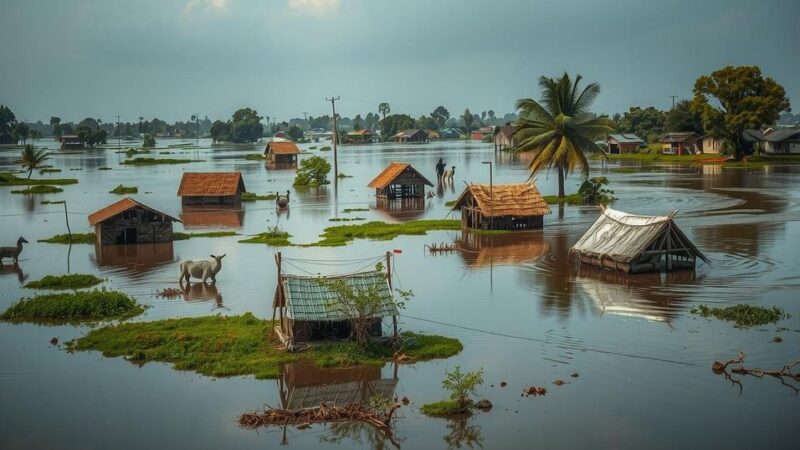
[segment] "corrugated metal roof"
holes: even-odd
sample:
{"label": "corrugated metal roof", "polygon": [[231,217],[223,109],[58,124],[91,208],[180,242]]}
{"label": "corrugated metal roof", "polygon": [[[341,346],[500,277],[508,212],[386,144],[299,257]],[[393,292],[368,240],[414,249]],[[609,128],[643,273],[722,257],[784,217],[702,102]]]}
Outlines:
{"label": "corrugated metal roof", "polygon": [[620,133],[622,134],[608,134],[609,138],[613,138],[615,140],[620,143],[644,144],[645,144],[645,141],[634,134]]}
{"label": "corrugated metal roof", "polygon": [[[354,315],[342,309],[343,305],[337,302],[336,294],[320,283],[317,276],[303,276],[288,274],[283,274],[280,281],[282,286],[287,308],[287,317],[292,320],[311,321],[340,321],[347,320]],[[398,315],[398,311],[385,274],[377,271],[371,271],[345,275],[329,276],[322,277],[329,281],[342,280],[355,291],[362,292],[376,288],[383,304],[376,315],[382,317]]]}
{"label": "corrugated metal roof", "polygon": [[479,184],[469,184],[453,206],[452,210],[460,210],[469,193],[474,197],[483,216],[490,217],[512,216],[519,217],[543,215],[551,212],[549,207],[533,183],[518,183],[514,184],[501,184],[492,186]]}
{"label": "corrugated metal roof", "polygon": [[395,162],[391,162],[381,173],[367,185],[371,188],[382,189],[389,185],[399,176],[407,170],[412,171],[415,176],[420,178],[421,182],[430,186],[434,185],[408,163]]}
{"label": "corrugated metal roof", "polygon": [[109,219],[130,209],[138,207],[151,211],[155,214],[162,215],[166,218],[171,220],[180,222],[180,220],[145,205],[129,197],[126,197],[114,203],[93,213],[88,216],[88,220],[91,226],[95,226],[99,223]]}
{"label": "corrugated metal roof", "polygon": [[762,139],[768,142],[776,143],[785,141],[797,136],[800,135],[800,130],[794,129],[779,129],[763,135]]}
{"label": "corrugated metal roof", "polygon": [[178,196],[228,196],[235,195],[240,189],[243,193],[246,190],[240,172],[185,172],[183,176],[178,191]]}

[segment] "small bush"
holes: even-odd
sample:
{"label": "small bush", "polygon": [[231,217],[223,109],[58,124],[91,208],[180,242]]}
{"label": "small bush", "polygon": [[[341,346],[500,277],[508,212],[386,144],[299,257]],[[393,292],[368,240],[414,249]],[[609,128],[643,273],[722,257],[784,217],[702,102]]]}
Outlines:
{"label": "small bush", "polygon": [[473,372],[461,372],[460,366],[456,366],[454,370],[445,372],[446,376],[442,383],[442,387],[450,392],[450,399],[425,405],[420,409],[424,414],[437,416],[438,415],[451,415],[469,413],[474,403],[470,396],[475,394],[477,387],[483,383],[483,369]]}
{"label": "small bush", "polygon": [[120,195],[129,194],[133,194],[138,193],[138,187],[134,186],[124,186],[120,184],[109,192],[110,193]]}
{"label": "small bush", "polygon": [[156,142],[155,138],[151,135],[149,134],[145,134],[143,140],[142,148],[153,148],[156,146]]}
{"label": "small bush", "polygon": [[90,274],[67,274],[58,276],[48,275],[39,280],[28,282],[24,288],[39,289],[50,289],[54,290],[71,289],[80,289],[94,286],[103,282],[105,280]]}
{"label": "small bush", "polygon": [[583,182],[577,193],[581,196],[584,203],[594,205],[607,205],[616,199],[613,197],[614,191],[604,188],[608,183],[608,179],[603,176],[595,177]]}

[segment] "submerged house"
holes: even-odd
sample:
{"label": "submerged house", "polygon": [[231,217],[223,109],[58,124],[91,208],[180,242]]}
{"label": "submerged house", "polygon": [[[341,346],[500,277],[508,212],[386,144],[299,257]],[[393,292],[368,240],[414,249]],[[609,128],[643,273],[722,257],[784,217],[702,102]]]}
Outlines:
{"label": "submerged house", "polygon": [[300,151],[296,144],[290,141],[274,141],[274,140],[267,143],[264,153],[266,162],[268,164],[296,164]]}
{"label": "submerged house", "polygon": [[672,154],[676,155],[693,154],[697,153],[698,148],[697,144],[700,137],[697,133],[691,132],[668,132],[660,140],[663,154]]}
{"label": "submerged house", "polygon": [[368,187],[375,189],[377,197],[384,197],[388,199],[407,198],[424,198],[425,194],[425,185],[432,186],[434,185],[409,164],[400,162],[391,162],[379,175],[368,184]]}
{"label": "submerged house", "polygon": [[125,198],[89,215],[88,220],[90,225],[94,227],[97,243],[101,245],[121,244],[155,243],[171,242],[173,238],[173,221],[181,222],[178,219],[156,210],[126,196]]}
{"label": "submerged house", "polygon": [[[343,309],[343,305],[336,303],[336,294],[320,282],[318,276],[304,276],[280,273],[273,303],[273,318],[278,312],[280,327],[276,330],[283,343],[297,343],[330,338],[346,338],[351,335],[350,315]],[[370,334],[377,337],[382,335],[382,318],[391,316],[395,319],[399,313],[386,273],[375,271],[367,271],[353,274],[325,276],[322,278],[332,281],[341,280],[357,292],[375,288],[381,299],[381,305],[375,315],[370,328]]]}
{"label": "submerged house", "polygon": [[64,135],[59,139],[60,143],[60,150],[75,149],[81,149],[85,148],[85,143],[83,139],[76,135]]}
{"label": "submerged house", "polygon": [[240,172],[184,172],[177,195],[182,197],[182,204],[187,205],[210,204],[233,205],[239,203],[241,194],[246,191],[244,183]]}
{"label": "submerged house", "polygon": [[634,134],[626,133],[620,133],[618,134],[610,134],[606,136],[605,145],[607,146],[609,154],[620,154],[636,152],[639,148],[645,145],[645,141]]}
{"label": "submerged house", "polygon": [[423,130],[419,129],[412,129],[408,130],[402,131],[393,136],[396,143],[428,143],[428,137],[427,133]]}
{"label": "submerged house", "polygon": [[454,204],[452,210],[460,210],[462,215],[461,222],[462,228],[505,230],[512,230],[539,229],[543,228],[543,216],[551,210],[533,183],[518,183],[494,185],[469,184]]}
{"label": "submerged house", "polygon": [[494,149],[497,150],[506,149],[515,147],[516,143],[513,136],[517,128],[507,123],[504,127],[496,127],[494,131],[493,139],[494,145]]}
{"label": "submerged house", "polygon": [[676,211],[666,216],[647,216],[630,214],[604,207],[602,214],[572,248],[570,252],[579,255],[580,263],[630,273],[655,272],[665,270],[694,269],[697,258],[709,261],[686,236],[673,221]]}
{"label": "submerged house", "polygon": [[370,130],[366,129],[360,129],[362,130],[351,131],[347,133],[347,142],[352,143],[370,143],[374,142],[377,137]]}

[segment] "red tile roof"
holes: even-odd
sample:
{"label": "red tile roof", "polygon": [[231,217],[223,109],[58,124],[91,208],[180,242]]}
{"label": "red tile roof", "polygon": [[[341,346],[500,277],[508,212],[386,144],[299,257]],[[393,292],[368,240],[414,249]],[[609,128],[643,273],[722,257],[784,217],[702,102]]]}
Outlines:
{"label": "red tile roof", "polygon": [[416,176],[420,178],[423,183],[432,186],[434,185],[409,164],[398,162],[391,162],[379,175],[367,185],[371,188],[382,189],[391,184],[391,182],[408,169],[413,172]]}
{"label": "red tile roof", "polygon": [[265,154],[271,152],[277,155],[296,155],[300,153],[299,149],[295,143],[288,141],[272,141],[267,144],[265,150]]}
{"label": "red tile roof", "polygon": [[183,175],[178,191],[178,196],[230,196],[235,195],[239,192],[245,192],[245,187],[240,172],[206,172],[202,173],[192,172],[186,172]]}
{"label": "red tile roof", "polygon": [[135,207],[139,207],[150,211],[156,214],[162,215],[169,220],[181,222],[179,220],[162,212],[156,210],[134,200],[128,197],[126,197],[121,200],[112,204],[93,213],[88,216],[89,223],[93,226],[107,220]]}

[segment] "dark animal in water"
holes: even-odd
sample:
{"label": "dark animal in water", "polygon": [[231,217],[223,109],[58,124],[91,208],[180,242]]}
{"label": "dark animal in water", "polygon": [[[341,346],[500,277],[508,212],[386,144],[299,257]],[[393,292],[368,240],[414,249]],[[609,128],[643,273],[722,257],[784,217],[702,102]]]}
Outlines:
{"label": "dark animal in water", "polygon": [[218,273],[222,266],[221,261],[226,255],[224,254],[220,256],[210,255],[213,259],[212,260],[194,261],[185,261],[180,264],[180,272],[181,270],[179,281],[182,284],[184,280],[189,283],[191,277],[197,278],[201,279],[204,284],[209,277],[212,281],[212,284],[216,282],[215,276]]}
{"label": "dark animal in water", "polygon": [[16,247],[0,247],[0,265],[2,265],[2,258],[11,258],[14,263],[17,263],[19,254],[23,251],[23,243],[29,243],[24,237],[19,237],[17,241]]}
{"label": "dark animal in water", "polygon": [[289,190],[287,190],[285,196],[283,196],[278,193],[276,193],[276,207],[282,209],[287,208],[289,204],[290,194]]}

